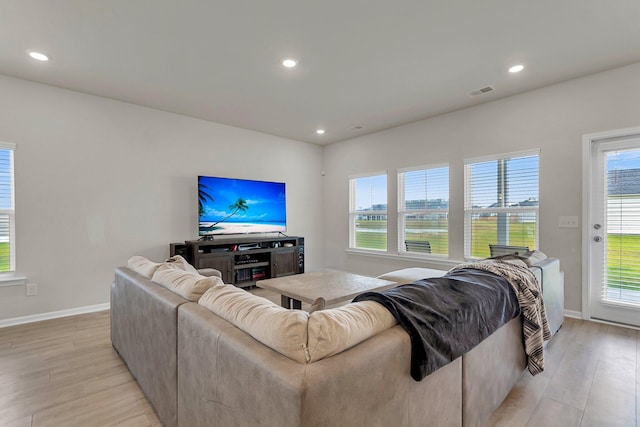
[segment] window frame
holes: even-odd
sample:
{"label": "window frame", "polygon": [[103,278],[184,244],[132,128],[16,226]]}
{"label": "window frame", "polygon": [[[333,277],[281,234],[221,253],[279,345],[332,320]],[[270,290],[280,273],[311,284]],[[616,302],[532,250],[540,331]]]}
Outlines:
{"label": "window frame", "polygon": [[11,200],[10,199],[11,207],[8,209],[0,209],[0,215],[7,215],[9,219],[9,270],[0,272],[0,280],[5,279],[10,279],[14,277],[16,269],[16,254],[15,247],[16,243],[15,224],[15,151],[16,147],[15,143],[0,142],[0,150],[5,150],[10,152],[9,167],[10,176]]}
{"label": "window frame", "polygon": [[[464,256],[465,260],[476,260],[481,258],[472,256],[472,217],[474,213],[481,212],[484,214],[497,214],[501,213],[512,214],[519,214],[534,213],[536,218],[535,237],[535,248],[539,247],[539,239],[540,217],[539,212],[540,200],[539,196],[540,192],[540,149],[529,150],[506,153],[497,155],[478,157],[464,160]],[[509,160],[537,156],[538,164],[538,177],[537,181],[538,195],[538,204],[535,206],[519,207],[500,207],[475,209],[471,208],[472,194],[470,170],[473,164],[504,160]]]}
{"label": "window frame", "polygon": [[[451,171],[449,163],[439,163],[435,164],[431,164],[397,169],[397,196],[398,200],[397,207],[397,220],[398,246],[397,251],[399,255],[406,256],[426,258],[448,258],[449,254],[448,248],[446,254],[423,253],[411,251],[407,251],[405,245],[405,230],[406,222],[405,217],[408,213],[421,215],[428,214],[441,214],[445,213],[447,218],[447,239],[449,239],[450,201],[450,175]],[[447,188],[448,204],[446,211],[442,209],[433,209],[407,210],[405,206],[405,173],[419,171],[427,171],[431,169],[441,169],[447,167],[447,174],[448,184]]]}
{"label": "window frame", "polygon": [[388,226],[388,171],[377,171],[373,172],[354,175],[349,175],[349,249],[359,251],[370,251],[376,253],[387,253],[387,247],[383,249],[363,248],[356,246],[356,219],[358,215],[370,215],[372,211],[368,210],[363,211],[356,210],[356,183],[357,179],[370,178],[384,175],[387,187],[385,189],[385,199],[387,207],[384,211],[376,211],[376,215],[383,215],[387,218],[386,237],[387,245],[388,247],[388,237],[389,233]]}

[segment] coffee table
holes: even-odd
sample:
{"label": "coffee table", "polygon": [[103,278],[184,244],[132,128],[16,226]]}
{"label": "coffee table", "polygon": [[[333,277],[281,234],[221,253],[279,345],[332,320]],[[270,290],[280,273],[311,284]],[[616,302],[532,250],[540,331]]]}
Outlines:
{"label": "coffee table", "polygon": [[324,271],[307,273],[257,281],[256,286],[279,293],[281,297],[281,305],[286,308],[301,309],[301,302],[312,304],[318,297],[323,297],[327,306],[352,299],[359,294],[369,291],[380,291],[396,287],[396,282],[368,277],[335,270]]}

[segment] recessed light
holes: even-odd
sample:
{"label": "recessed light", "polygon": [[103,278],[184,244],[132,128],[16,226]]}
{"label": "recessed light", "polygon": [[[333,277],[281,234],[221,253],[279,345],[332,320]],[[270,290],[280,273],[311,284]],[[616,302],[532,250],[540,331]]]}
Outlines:
{"label": "recessed light", "polygon": [[293,68],[297,66],[298,62],[296,59],[292,58],[284,58],[281,62],[284,67],[289,68]]}
{"label": "recessed light", "polygon": [[33,51],[29,51],[28,53],[30,57],[36,60],[41,61],[47,61],[49,60],[48,56],[42,53]]}
{"label": "recessed light", "polygon": [[517,73],[523,70],[524,68],[524,66],[522,65],[516,65],[511,67],[510,67],[508,71],[511,73]]}
{"label": "recessed light", "polygon": [[316,132],[317,134],[321,135],[325,133],[325,130],[323,129],[317,129]]}

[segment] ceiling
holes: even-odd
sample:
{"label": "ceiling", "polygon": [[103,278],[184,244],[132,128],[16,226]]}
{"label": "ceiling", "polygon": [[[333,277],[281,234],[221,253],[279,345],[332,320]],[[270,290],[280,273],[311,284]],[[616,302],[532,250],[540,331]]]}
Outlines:
{"label": "ceiling", "polygon": [[[292,0],[249,1],[155,0],[0,0],[0,73],[29,80],[302,141],[325,144],[343,140],[600,71],[640,61],[640,0],[439,0],[330,0],[314,1]],[[48,54],[51,61],[37,62],[27,56],[28,49]],[[295,69],[286,69],[279,63],[287,56],[300,60]],[[468,94],[490,84],[496,90],[474,97]],[[523,63],[525,70],[516,74],[507,73],[508,67]],[[323,136],[315,133],[319,127],[327,130]]]}

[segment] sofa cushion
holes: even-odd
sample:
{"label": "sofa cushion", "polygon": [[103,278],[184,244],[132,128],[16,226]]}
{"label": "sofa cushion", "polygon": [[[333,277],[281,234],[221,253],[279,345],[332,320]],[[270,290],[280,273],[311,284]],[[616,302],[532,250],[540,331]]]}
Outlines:
{"label": "sofa cushion", "polygon": [[161,263],[157,263],[150,260],[142,256],[132,256],[128,261],[127,265],[129,269],[133,270],[137,273],[142,275],[147,278],[150,279],[158,268],[163,264]]}
{"label": "sofa cushion", "polygon": [[231,323],[265,345],[296,362],[304,364],[308,361],[307,344],[307,321],[310,314],[301,310],[292,310],[286,309],[264,298],[249,293],[232,285],[220,285],[207,290],[198,303],[209,310]]}
{"label": "sofa cushion", "polygon": [[365,301],[352,303],[336,308],[312,312],[309,316],[308,327],[308,343],[310,363],[344,351],[369,338],[398,324],[395,318],[385,307],[374,301]]}
{"label": "sofa cushion", "polygon": [[206,277],[188,272],[170,265],[165,264],[158,267],[152,277],[152,281],[191,301],[198,301],[206,290],[218,284],[222,284],[221,278],[213,277]]}

